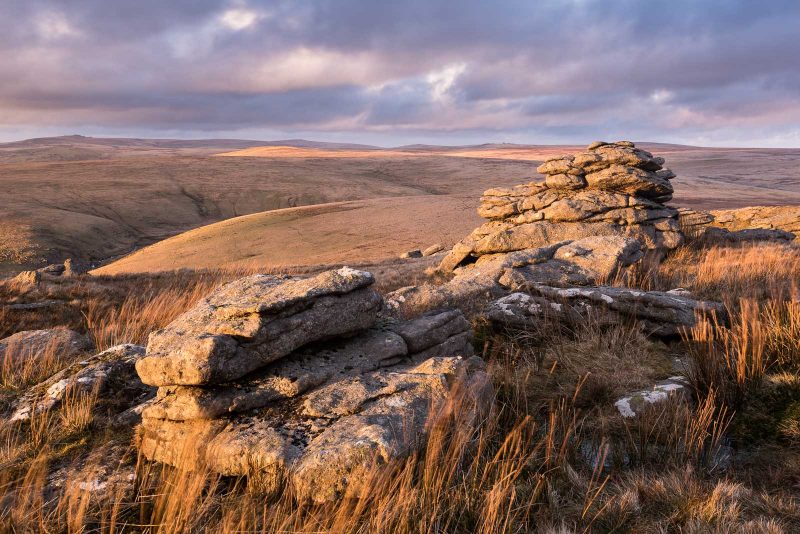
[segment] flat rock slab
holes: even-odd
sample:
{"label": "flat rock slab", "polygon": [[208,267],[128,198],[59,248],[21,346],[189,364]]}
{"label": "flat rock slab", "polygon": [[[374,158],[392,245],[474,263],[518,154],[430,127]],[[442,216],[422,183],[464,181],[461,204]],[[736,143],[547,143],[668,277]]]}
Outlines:
{"label": "flat rock slab", "polygon": [[409,355],[421,352],[443,343],[454,336],[467,332],[471,332],[470,324],[459,310],[447,310],[430,312],[411,320],[394,324],[390,328],[404,340],[408,348]]}
{"label": "flat rock slab", "polygon": [[757,229],[778,230],[795,234],[800,233],[800,206],[754,206],[737,209],[704,211],[698,211],[684,208],[680,209],[679,219],[682,225],[688,228],[698,228],[706,226],[723,228],[735,232],[740,230]]}
{"label": "flat rock slab", "polygon": [[353,333],[371,327],[382,304],[381,296],[368,287],[375,281],[371,273],[345,268],[333,271],[327,271],[311,278],[295,278],[283,276],[256,275],[237,280],[217,290],[164,329],[150,335],[146,357],[137,362],[137,370],[144,383],[158,386],[219,384],[237,379],[314,341]]}
{"label": "flat rock slab", "polygon": [[732,231],[724,228],[714,227],[705,227],[702,232],[698,235],[699,239],[709,244],[732,243],[749,243],[766,241],[788,243],[795,239],[795,234],[781,230],[756,228],[746,229]]}
{"label": "flat rock slab", "polygon": [[648,334],[660,336],[673,336],[696,325],[698,318],[713,317],[723,323],[726,317],[724,306],[720,303],[696,300],[681,291],[673,292],[644,291],[626,288],[601,286],[589,287],[558,288],[537,284],[525,285],[525,292],[517,292],[497,300],[489,308],[487,316],[495,322],[512,326],[522,326],[540,323],[544,317],[548,316],[574,323],[588,319],[589,314],[606,318],[606,322],[619,322],[623,316],[637,319]]}

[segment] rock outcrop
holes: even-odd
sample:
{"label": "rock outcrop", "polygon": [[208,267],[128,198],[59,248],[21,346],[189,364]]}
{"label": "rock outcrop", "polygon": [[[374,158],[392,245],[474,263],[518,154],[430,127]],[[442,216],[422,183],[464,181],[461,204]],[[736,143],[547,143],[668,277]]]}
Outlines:
{"label": "rock outcrop", "polygon": [[486,304],[513,290],[518,290],[529,284],[540,284],[564,286],[575,285],[591,285],[612,280],[638,261],[643,255],[640,242],[633,238],[617,236],[594,236],[574,241],[565,241],[542,247],[482,256],[472,263],[459,268],[452,280],[440,285],[426,284],[398,289],[386,296],[387,307],[401,316],[421,310],[445,306],[457,306],[469,312],[480,312]]}
{"label": "rock outcrop", "polygon": [[440,264],[440,270],[448,272],[481,256],[541,247],[564,241],[600,235],[631,237],[637,239],[645,249],[663,250],[675,248],[682,243],[682,234],[677,219],[677,210],[664,205],[672,196],[673,188],[670,181],[676,175],[663,167],[664,160],[623,141],[615,143],[595,142],[585,151],[575,155],[555,158],[545,161],[537,170],[546,176],[544,180],[508,189],[490,189],[484,193],[477,213],[489,220],[456,245]]}
{"label": "rock outcrop", "polygon": [[[725,239],[735,241],[773,240],[790,240],[795,234],[800,233],[800,206],[755,206],[736,209],[703,211],[679,208],[679,220],[681,225],[688,232],[695,235],[701,235],[710,228],[717,228],[729,231],[731,234],[717,234]],[[765,230],[770,232],[757,233],[752,230]]]}
{"label": "rock outcrop", "polygon": [[385,463],[408,454],[423,441],[427,426],[463,380],[476,412],[487,403],[491,388],[480,358],[472,356],[471,327],[458,310],[438,310],[406,322],[376,316],[383,301],[370,287],[372,275],[345,268],[306,279],[257,275],[236,281],[218,290],[162,331],[152,334],[147,355],[136,364],[143,381],[159,385],[157,396],[144,407],[137,443],[145,457],[188,469],[201,462],[220,474],[257,476],[265,490],[277,491],[289,483],[302,496],[320,502],[333,499],[358,486],[361,475],[375,464]]}
{"label": "rock outcrop", "polygon": [[478,212],[489,220],[451,250],[438,267],[440,271],[453,272],[454,277],[442,285],[426,284],[398,289],[386,296],[388,308],[400,316],[443,305],[456,306],[471,314],[486,315],[495,324],[521,327],[541,323],[545,316],[570,325],[584,322],[590,317],[610,323],[633,319],[649,335],[673,336],[694,326],[698,317],[713,316],[721,322],[725,320],[722,304],[695,300],[679,292],[648,292],[613,286],[630,282],[631,269],[651,250],[659,255],[683,243],[683,234],[678,221],[678,210],[663,205],[671,199],[673,173],[663,167],[664,160],[625,142],[610,143],[596,142],[579,154],[547,160],[537,170],[547,176],[544,181],[506,189],[495,189],[484,192]]}

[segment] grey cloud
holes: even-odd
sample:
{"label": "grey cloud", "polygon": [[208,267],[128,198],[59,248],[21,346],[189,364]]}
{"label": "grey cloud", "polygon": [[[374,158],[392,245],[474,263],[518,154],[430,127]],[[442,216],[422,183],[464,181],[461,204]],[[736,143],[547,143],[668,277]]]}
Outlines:
{"label": "grey cloud", "polygon": [[[379,130],[399,126],[407,136],[419,131],[490,137],[503,132],[539,143],[572,135],[583,141],[588,131],[634,130],[647,138],[694,139],[742,119],[743,124],[766,124],[796,140],[800,82],[800,3],[793,0],[649,0],[542,0],[538,1],[418,0],[379,2],[364,0],[72,0],[5,0],[0,6],[0,122],[32,128],[75,124],[90,128],[163,128],[172,131],[302,128],[304,132],[345,129],[368,140]],[[255,14],[226,28],[220,18],[228,9]],[[258,76],[259,71],[290,60],[284,71]],[[441,73],[454,65],[461,66],[451,80]],[[307,50],[302,59],[286,60],[297,50]]]}

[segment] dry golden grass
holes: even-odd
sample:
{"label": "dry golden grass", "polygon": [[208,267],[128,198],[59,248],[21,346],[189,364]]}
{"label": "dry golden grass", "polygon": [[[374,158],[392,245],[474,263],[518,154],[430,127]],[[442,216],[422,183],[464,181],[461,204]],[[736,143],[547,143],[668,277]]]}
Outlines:
{"label": "dry golden grass", "polygon": [[129,343],[146,344],[148,334],[152,331],[164,327],[182,313],[190,308],[198,301],[224,282],[229,277],[219,274],[200,278],[187,285],[176,285],[159,290],[155,293],[146,291],[139,295],[131,295],[123,301],[121,305],[109,309],[108,304],[98,300],[91,300],[87,303],[85,314],[86,326],[98,349],[103,350],[121,343]]}
{"label": "dry golden grass", "polygon": [[676,251],[653,273],[655,285],[668,289],[679,287],[689,288],[700,297],[734,303],[740,298],[747,297],[761,300],[772,297],[784,299],[793,297],[800,286],[800,248],[794,245],[757,244],[740,246],[701,248],[686,246]]}
{"label": "dry golden grass", "polygon": [[[652,286],[677,284],[707,296],[725,295],[731,322],[714,330],[697,328],[694,339],[665,344],[648,340],[632,325],[603,326],[590,323],[571,332],[547,324],[534,331],[493,333],[479,327],[481,345],[496,389],[494,411],[476,420],[470,395],[456,394],[433,423],[423,449],[405,460],[370,468],[364,488],[339,502],[317,506],[297,502],[290,488],[278,496],[264,496],[257,479],[226,479],[202,468],[184,472],[144,461],[130,447],[130,435],[112,429],[92,416],[93,396],[74,396],[54,413],[39,414],[23,426],[0,423],[0,530],[63,532],[529,532],[797,532],[800,528],[800,501],[791,481],[800,480],[800,464],[793,440],[800,425],[790,402],[800,398],[800,312],[792,291],[798,272],[794,248],[688,249],[663,263],[649,280]],[[213,288],[241,273],[216,272],[97,280],[125,288],[119,295],[96,299],[86,310],[83,327],[104,347],[122,341],[144,341],[148,332],[165,324]],[[621,420],[612,404],[616,396],[670,375],[670,357],[689,353],[694,391],[692,402],[673,401],[651,407],[639,419]],[[781,415],[767,456],[739,431],[753,420],[748,411],[766,400]],[[135,472],[135,484],[112,483],[98,492],[96,480],[124,481]],[[67,483],[54,488],[51,474],[65,469]],[[737,462],[727,461],[731,443]],[[759,255],[773,258],[760,264],[753,259]],[[714,268],[711,260],[729,262]]]}

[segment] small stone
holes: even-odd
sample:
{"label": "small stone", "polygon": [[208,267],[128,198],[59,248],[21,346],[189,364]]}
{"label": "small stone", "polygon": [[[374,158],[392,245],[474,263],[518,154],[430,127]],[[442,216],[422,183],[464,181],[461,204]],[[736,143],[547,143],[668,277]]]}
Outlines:
{"label": "small stone", "polygon": [[609,143],[602,141],[596,141],[587,146],[587,150],[593,150],[598,148],[609,144]]}
{"label": "small stone", "polygon": [[688,392],[689,384],[685,377],[679,376],[673,376],[668,379],[658,383],[650,390],[643,390],[621,398],[614,403],[621,415],[626,418],[633,418],[642,413],[648,406],[663,402],[676,396],[686,395]]}

